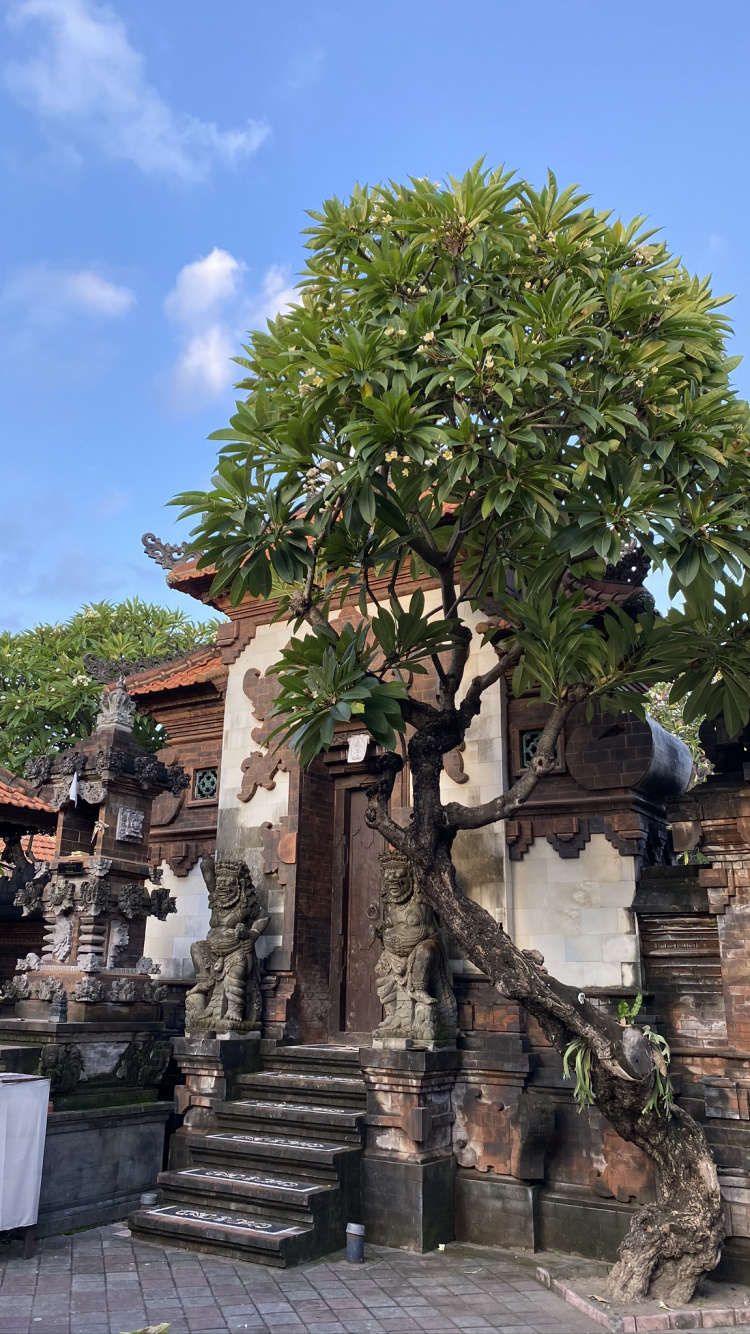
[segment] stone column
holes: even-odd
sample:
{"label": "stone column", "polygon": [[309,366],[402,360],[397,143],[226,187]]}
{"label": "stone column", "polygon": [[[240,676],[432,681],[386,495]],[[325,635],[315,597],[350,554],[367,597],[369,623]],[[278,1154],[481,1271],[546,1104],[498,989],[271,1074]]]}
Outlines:
{"label": "stone column", "polygon": [[360,1059],[367,1091],[366,1136],[363,1169],[363,1219],[370,1242],[423,1252],[454,1239],[454,1180],[456,1164],[452,1146],[452,1091],[460,1060],[457,1049],[424,1050],[383,1047],[360,1050]]}

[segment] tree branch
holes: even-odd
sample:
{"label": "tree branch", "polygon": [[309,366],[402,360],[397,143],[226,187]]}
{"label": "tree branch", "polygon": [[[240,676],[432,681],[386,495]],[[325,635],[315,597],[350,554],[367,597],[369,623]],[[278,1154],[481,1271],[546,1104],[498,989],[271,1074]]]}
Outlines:
{"label": "tree branch", "polygon": [[391,818],[388,808],[397,776],[402,771],[404,762],[401,757],[392,752],[388,752],[379,758],[380,777],[376,783],[366,788],[368,803],[365,813],[365,821],[369,827],[377,829],[394,848],[408,856],[411,851],[411,840],[408,833]]}
{"label": "tree branch", "polygon": [[575,707],[591,693],[591,687],[580,685],[571,688],[563,702],[555,706],[542,732],[537,749],[528,767],[507,792],[486,803],[472,808],[466,807],[459,803],[450,803],[444,806],[444,828],[450,836],[459,830],[480,828],[499,820],[507,819],[518,811],[531,794],[541,778],[552,771],[555,766],[555,745],[566,721]]}

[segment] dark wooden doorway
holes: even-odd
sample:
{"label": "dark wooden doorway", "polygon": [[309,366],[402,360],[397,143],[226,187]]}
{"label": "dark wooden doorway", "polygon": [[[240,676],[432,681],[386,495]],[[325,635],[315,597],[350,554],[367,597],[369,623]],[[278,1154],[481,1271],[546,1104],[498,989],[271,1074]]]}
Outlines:
{"label": "dark wooden doorway", "polygon": [[387,846],[382,836],[367,826],[364,816],[367,803],[365,788],[373,776],[361,773],[337,777],[334,805],[334,841],[331,938],[330,1040],[351,1045],[369,1045],[373,1030],[383,1017],[376,989],[375,968],[383,946],[374,931],[380,919],[380,869],[378,856]]}

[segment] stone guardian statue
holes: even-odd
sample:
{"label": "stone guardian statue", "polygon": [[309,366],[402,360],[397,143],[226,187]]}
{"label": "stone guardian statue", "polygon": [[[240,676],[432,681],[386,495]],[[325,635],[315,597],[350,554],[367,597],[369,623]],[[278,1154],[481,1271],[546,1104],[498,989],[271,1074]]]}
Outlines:
{"label": "stone guardian statue", "polygon": [[268,925],[269,917],[261,913],[249,869],[244,861],[204,856],[201,861],[201,870],[208,890],[210,913],[210,927],[206,939],[190,946],[197,979],[196,984],[186,995],[186,1033],[193,1034],[210,1031],[257,1031],[261,1023],[260,969],[254,943]]}
{"label": "stone guardian statue", "polygon": [[445,945],[435,914],[418,892],[408,860],[394,850],[380,854],[382,921],[376,932],[382,938],[383,952],[376,966],[377,991],[386,1015],[373,1034],[374,1045],[433,1047],[455,1044],[457,1032],[457,1009]]}

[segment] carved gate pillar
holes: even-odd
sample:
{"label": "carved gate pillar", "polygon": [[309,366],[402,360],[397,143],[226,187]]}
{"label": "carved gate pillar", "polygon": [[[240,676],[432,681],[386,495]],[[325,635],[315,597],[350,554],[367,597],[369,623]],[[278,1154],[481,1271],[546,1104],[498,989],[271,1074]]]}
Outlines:
{"label": "carved gate pillar", "polygon": [[376,1244],[402,1247],[422,1253],[454,1238],[454,1182],[456,1163],[452,1146],[452,1092],[461,1057],[456,1049],[431,1050],[375,1048],[360,1051],[361,1065],[367,1091],[366,1134],[363,1168],[363,1217],[369,1240]]}

